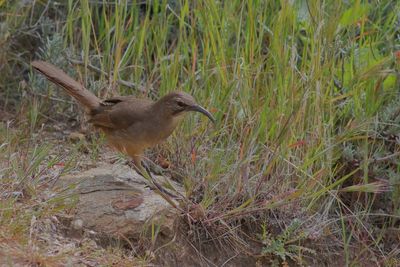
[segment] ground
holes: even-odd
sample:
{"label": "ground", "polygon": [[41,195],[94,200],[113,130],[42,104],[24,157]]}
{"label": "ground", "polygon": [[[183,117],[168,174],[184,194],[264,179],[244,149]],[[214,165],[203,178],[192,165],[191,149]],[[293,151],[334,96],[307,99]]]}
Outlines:
{"label": "ground", "polygon": [[[205,266],[219,265],[280,266],[399,266],[400,186],[399,164],[400,146],[400,89],[399,3],[391,0],[353,1],[243,1],[189,0],[145,1],[5,1],[0,1],[0,258],[5,264],[63,266],[69,263],[85,265],[164,265],[186,254],[187,266],[196,261]],[[161,167],[163,173],[182,187],[182,198],[173,209],[178,211],[172,232],[163,234],[155,227],[139,238],[99,242],[79,219],[72,219],[79,211],[80,192],[65,198],[64,191],[55,186],[66,177],[74,178],[101,167],[129,170],[129,159],[109,148],[101,134],[92,131],[83,112],[73,100],[31,68],[32,60],[45,60],[59,67],[102,99],[120,95],[132,95],[156,100],[175,89],[188,92],[217,119],[214,127],[196,113],[186,117],[182,124],[165,143],[147,152],[147,157]],[[136,209],[143,200],[133,195],[120,194],[124,199],[111,199],[110,211]]]}

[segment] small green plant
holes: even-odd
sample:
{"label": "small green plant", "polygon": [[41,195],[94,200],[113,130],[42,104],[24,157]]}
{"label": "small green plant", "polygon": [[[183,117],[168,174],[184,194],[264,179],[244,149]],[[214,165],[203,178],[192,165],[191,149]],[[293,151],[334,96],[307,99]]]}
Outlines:
{"label": "small green plant", "polygon": [[299,219],[294,219],[287,228],[283,229],[283,232],[277,235],[273,235],[268,231],[268,227],[266,223],[261,224],[262,231],[260,239],[264,245],[262,249],[262,254],[266,256],[273,255],[279,257],[282,261],[286,261],[288,258],[298,263],[301,263],[301,255],[308,254],[314,255],[317,253],[312,249],[297,244],[299,244],[306,239],[306,235],[300,230],[301,223]]}
{"label": "small green plant", "polygon": [[[66,71],[101,97],[131,94],[155,99],[172,90],[190,91],[203,105],[213,110],[218,124],[213,128],[197,117],[187,120],[166,145],[158,148],[170,168],[182,178],[191,202],[185,203],[189,207],[200,205],[204,211],[198,219],[213,238],[231,235],[232,250],[242,252],[243,248],[237,233],[241,221],[261,215],[266,216],[276,207],[284,208],[294,203],[300,203],[297,210],[305,216],[322,215],[328,218],[337,235],[332,241],[345,256],[346,265],[361,264],[366,252],[377,258],[376,262],[397,262],[400,254],[389,237],[389,229],[398,227],[399,221],[399,101],[398,97],[400,56],[399,35],[400,4],[392,0],[352,1],[262,1],[258,0],[146,1],[0,1],[0,115],[3,110],[16,115],[9,127],[0,127],[0,169],[7,187],[14,187],[19,180],[30,181],[23,186],[34,197],[41,188],[40,175],[41,166],[58,157],[49,157],[52,146],[34,145],[31,136],[52,123],[70,123],[71,114],[80,114],[60,90],[54,88],[37,75],[29,75],[29,63],[33,59],[49,60]],[[260,239],[265,243],[262,249],[263,255],[272,255],[282,261],[290,259],[299,262],[302,253],[307,253],[307,239],[297,221],[293,220],[280,234],[269,230],[265,223]],[[87,146],[93,152],[91,160],[98,160],[101,152],[98,142],[92,139]],[[9,223],[14,215],[15,198],[4,210]],[[22,218],[16,229],[28,228],[32,217]],[[260,220],[254,220],[252,226],[259,226]],[[2,224],[3,233],[10,230]],[[75,158],[69,166],[73,168]]]}

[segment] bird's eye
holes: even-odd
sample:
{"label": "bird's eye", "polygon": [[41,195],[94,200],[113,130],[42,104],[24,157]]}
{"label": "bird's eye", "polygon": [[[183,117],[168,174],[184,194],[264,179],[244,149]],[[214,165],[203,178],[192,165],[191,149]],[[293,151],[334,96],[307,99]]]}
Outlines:
{"label": "bird's eye", "polygon": [[183,107],[187,105],[185,103],[181,101],[177,101],[177,105],[181,107]]}

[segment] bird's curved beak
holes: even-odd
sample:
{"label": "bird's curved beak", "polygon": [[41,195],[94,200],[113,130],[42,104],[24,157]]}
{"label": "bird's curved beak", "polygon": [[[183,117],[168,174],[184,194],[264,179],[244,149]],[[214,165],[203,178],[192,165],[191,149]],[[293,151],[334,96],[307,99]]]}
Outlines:
{"label": "bird's curved beak", "polygon": [[200,112],[201,113],[208,117],[212,122],[213,123],[215,123],[216,120],[215,119],[209,111],[199,105],[195,105],[191,106],[187,109],[190,111]]}

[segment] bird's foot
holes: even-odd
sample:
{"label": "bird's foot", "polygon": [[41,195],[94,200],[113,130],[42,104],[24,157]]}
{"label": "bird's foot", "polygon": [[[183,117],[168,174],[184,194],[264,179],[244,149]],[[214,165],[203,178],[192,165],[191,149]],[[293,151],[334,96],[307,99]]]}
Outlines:
{"label": "bird's foot", "polygon": [[160,192],[160,193],[168,195],[170,197],[177,198],[179,197],[170,192],[161,186],[153,176],[150,169],[148,164],[145,163],[147,162],[142,161],[142,165],[144,170],[145,170],[146,174],[141,173],[141,174],[144,178],[150,182],[150,184],[148,184],[148,186],[151,190],[155,190]]}

